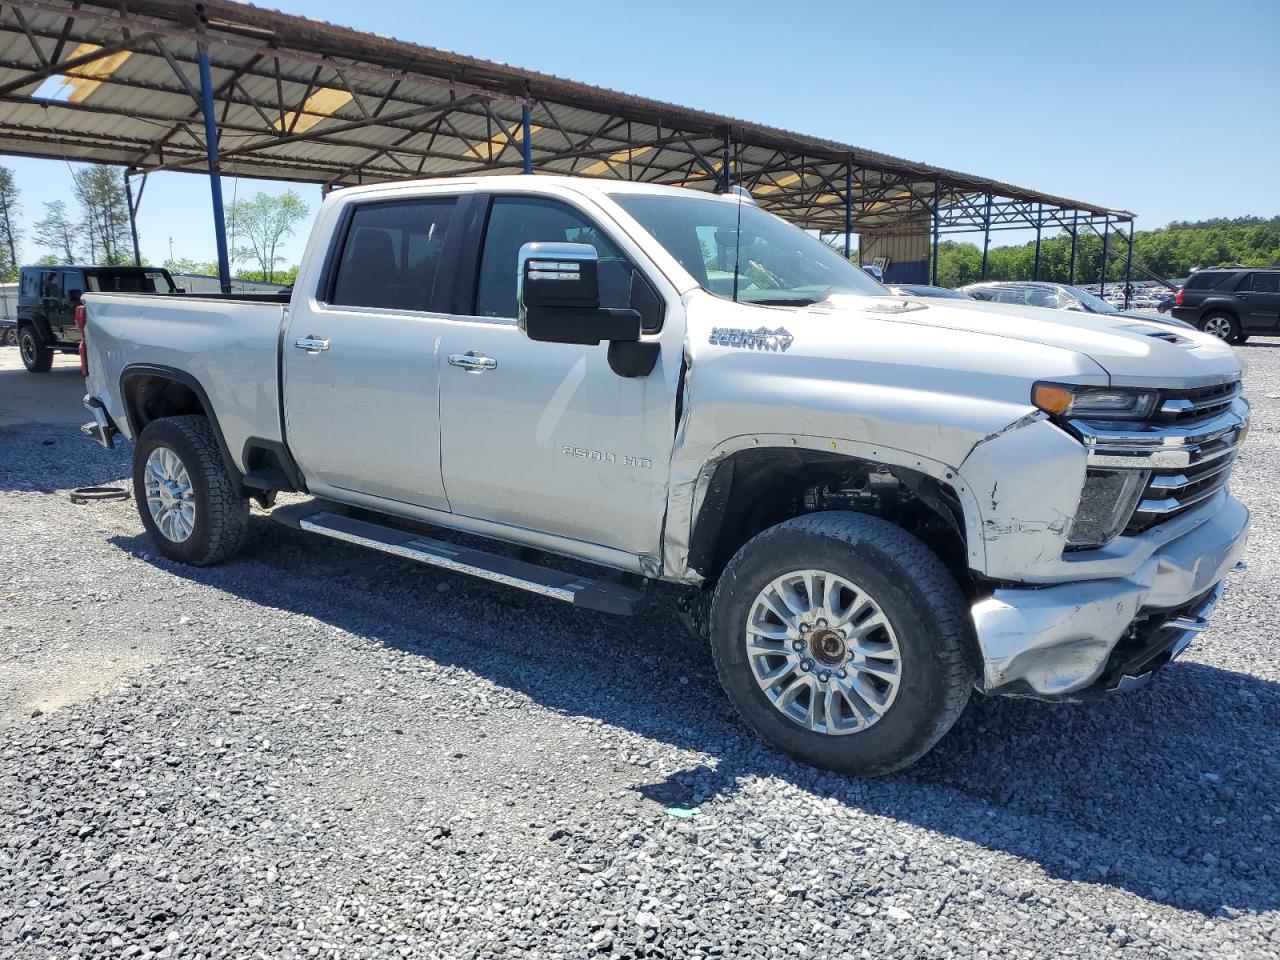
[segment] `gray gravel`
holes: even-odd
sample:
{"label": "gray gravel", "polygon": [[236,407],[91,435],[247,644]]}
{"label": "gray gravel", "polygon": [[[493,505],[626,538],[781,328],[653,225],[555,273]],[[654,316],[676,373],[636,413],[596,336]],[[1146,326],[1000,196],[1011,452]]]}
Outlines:
{"label": "gray gravel", "polygon": [[1256,513],[1248,572],[1234,579],[1213,626],[1150,690],[1086,707],[976,699],[952,733],[915,769],[890,779],[861,782],[812,771],[769,752],[732,718],[703,647],[685,638],[665,597],[654,596],[643,616],[625,622],[307,538],[254,517],[255,541],[242,559],[208,571],[181,568],[151,554],[130,501],[70,506],[65,489],[125,477],[128,451],[104,453],[65,429],[0,429],[0,958],[576,957],[1279,957],[1280,655],[1277,644],[1280,343],[1244,347],[1256,419],[1234,486]]}

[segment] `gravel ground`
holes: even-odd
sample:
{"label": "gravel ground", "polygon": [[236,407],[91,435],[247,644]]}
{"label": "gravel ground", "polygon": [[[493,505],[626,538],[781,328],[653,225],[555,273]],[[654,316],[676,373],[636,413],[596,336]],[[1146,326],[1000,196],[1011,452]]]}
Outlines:
{"label": "gravel ground", "polygon": [[1279,957],[1280,663],[1274,632],[1280,565],[1276,528],[1280,474],[1280,344],[1243,347],[1256,419],[1234,485],[1256,514],[1247,573],[1235,577],[1210,630],[1148,690],[1086,707],[977,699],[937,750],[906,774],[865,783],[803,768],[763,748],[730,714],[703,646],[687,640],[661,595],[637,619],[621,621],[294,534],[255,516],[255,543],[241,559],[211,570],[183,569],[152,554],[130,501],[71,506],[65,489],[126,477],[128,451],[103,452],[62,427],[0,428],[0,958],[583,957]]}

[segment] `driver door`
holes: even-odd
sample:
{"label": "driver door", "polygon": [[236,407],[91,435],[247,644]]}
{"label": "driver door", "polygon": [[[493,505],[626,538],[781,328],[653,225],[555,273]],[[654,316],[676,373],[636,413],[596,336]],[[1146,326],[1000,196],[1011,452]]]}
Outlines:
{"label": "driver door", "polygon": [[[674,436],[676,385],[680,362],[679,336],[663,337],[662,329],[672,330],[678,298],[661,299],[655,284],[590,216],[558,198],[513,195],[493,197],[481,246],[475,301],[471,315],[458,315],[444,325],[440,349],[441,449],[444,486],[454,513],[637,554],[657,554],[665,509],[667,470]],[[645,318],[645,339],[660,339],[663,353],[649,376],[626,379],[610,369],[607,342],[591,346],[530,341],[517,325],[518,251],[532,240],[589,243],[598,249],[602,307],[636,307]]]}

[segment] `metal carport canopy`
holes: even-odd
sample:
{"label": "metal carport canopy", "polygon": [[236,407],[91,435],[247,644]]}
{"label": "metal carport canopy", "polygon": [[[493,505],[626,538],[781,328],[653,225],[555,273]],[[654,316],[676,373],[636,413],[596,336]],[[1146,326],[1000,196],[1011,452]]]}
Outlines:
{"label": "metal carport canopy", "polygon": [[938,234],[960,231],[1062,227],[1071,231],[1132,221],[1133,214],[800,134],[225,0],[17,0],[0,8],[0,153],[120,164],[135,173],[175,170],[319,183],[327,188],[386,180],[499,172],[538,171],[648,181],[710,190],[744,185],[762,206],[804,227],[832,233],[933,232],[935,266]]}

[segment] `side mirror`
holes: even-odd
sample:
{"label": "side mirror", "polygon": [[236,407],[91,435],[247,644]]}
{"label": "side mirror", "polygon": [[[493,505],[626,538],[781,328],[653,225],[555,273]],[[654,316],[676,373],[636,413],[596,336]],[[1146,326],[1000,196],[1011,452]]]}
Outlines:
{"label": "side mirror", "polygon": [[83,295],[83,291],[79,289],[70,289],[67,293],[68,302],[74,305],[79,304]]}
{"label": "side mirror", "polygon": [[605,341],[639,341],[641,332],[641,316],[636,310],[600,307],[597,251],[592,245],[566,242],[530,242],[520,248],[518,260],[518,323],[525,336],[534,341],[592,345]]}

